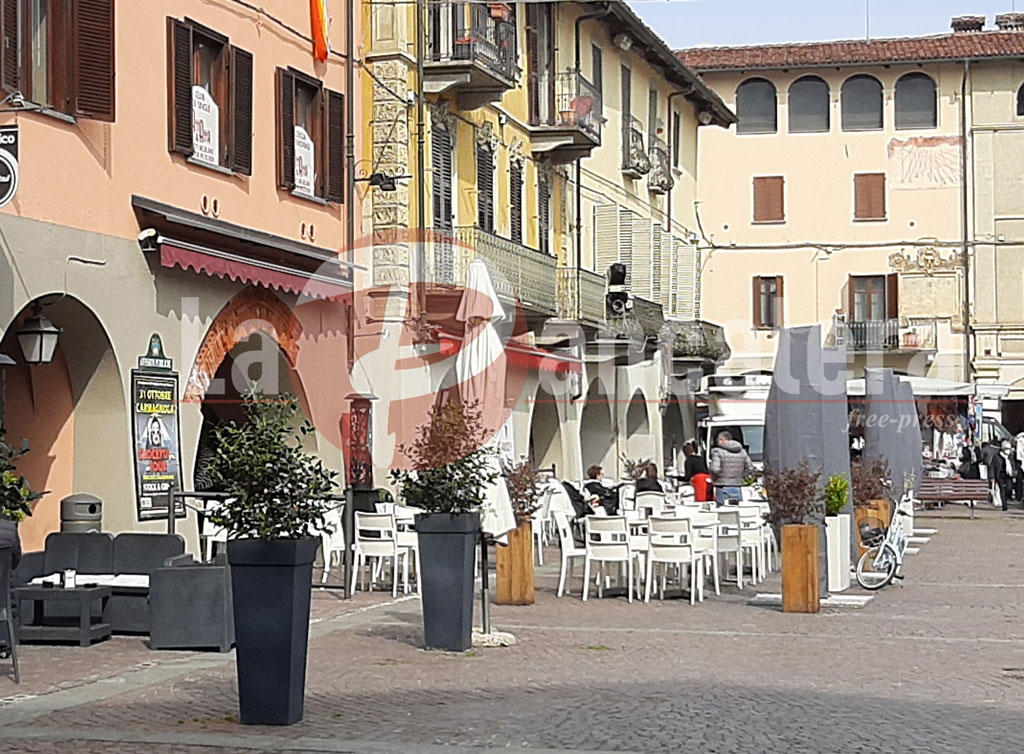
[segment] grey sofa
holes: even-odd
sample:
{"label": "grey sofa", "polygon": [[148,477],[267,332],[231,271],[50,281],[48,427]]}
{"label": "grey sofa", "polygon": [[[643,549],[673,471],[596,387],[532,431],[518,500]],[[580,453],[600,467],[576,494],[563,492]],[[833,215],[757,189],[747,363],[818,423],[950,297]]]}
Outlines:
{"label": "grey sofa", "polygon": [[222,652],[229,651],[234,643],[234,631],[230,574],[225,555],[219,554],[212,564],[197,563],[191,555],[182,555],[168,559],[163,567],[157,569],[152,573],[149,604],[150,616],[150,648],[155,650],[170,649],[217,649]]}

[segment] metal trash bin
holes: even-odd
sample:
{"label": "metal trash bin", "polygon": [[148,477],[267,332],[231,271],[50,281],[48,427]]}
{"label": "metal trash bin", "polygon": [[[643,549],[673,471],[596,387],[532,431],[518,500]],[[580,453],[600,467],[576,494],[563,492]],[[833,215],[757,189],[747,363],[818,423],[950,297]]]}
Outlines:
{"label": "metal trash bin", "polygon": [[99,497],[85,493],[76,493],[61,500],[60,511],[60,532],[84,533],[102,531],[102,512],[103,502]]}

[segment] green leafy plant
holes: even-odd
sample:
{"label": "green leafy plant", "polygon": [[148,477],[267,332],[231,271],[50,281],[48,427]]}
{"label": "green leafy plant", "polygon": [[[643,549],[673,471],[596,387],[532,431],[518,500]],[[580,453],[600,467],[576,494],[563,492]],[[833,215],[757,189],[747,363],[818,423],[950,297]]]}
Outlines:
{"label": "green leafy plant", "polygon": [[743,486],[753,486],[758,484],[758,480],[756,476],[752,475],[748,475],[743,480]]}
{"label": "green leafy plant", "polygon": [[825,511],[826,516],[835,516],[840,514],[845,507],[849,499],[850,483],[846,476],[842,474],[837,474],[830,477],[827,482],[824,489]]}
{"label": "green leafy plant", "polygon": [[851,464],[851,476],[854,507],[866,507],[871,500],[888,499],[887,491],[882,481],[888,479],[890,472],[887,460],[879,458],[867,458]]}
{"label": "green leafy plant", "polygon": [[315,431],[309,420],[295,422],[301,410],[294,396],[265,398],[252,386],[243,397],[246,422],[239,427],[233,422],[214,430],[216,448],[207,468],[212,482],[230,497],[210,515],[211,521],[227,530],[230,538],[275,539],[294,539],[316,535],[325,528],[324,515],[330,504],[325,498],[335,489],[337,473],[325,468],[322,461],[302,448],[302,437]]}
{"label": "green leafy plant", "polygon": [[820,483],[821,471],[811,468],[806,458],[794,469],[776,470],[765,468],[764,485],[771,505],[770,522],[777,527],[789,524],[820,523],[820,518],[824,513]]}
{"label": "green leafy plant", "polygon": [[626,454],[622,454],[620,458],[625,475],[634,481],[637,481],[646,476],[647,467],[653,462],[652,459],[629,459]]}
{"label": "green leafy plant", "polygon": [[0,518],[20,522],[33,513],[32,503],[40,499],[46,492],[33,492],[24,476],[19,473],[17,467],[17,461],[29,452],[30,446],[27,439],[23,440],[20,450],[6,442],[6,428],[0,424]]}
{"label": "green leafy plant", "polygon": [[531,517],[540,507],[541,492],[540,487],[540,478],[534,466],[527,460],[517,464],[505,467],[504,474],[511,504],[518,524],[528,521]]}
{"label": "green leafy plant", "polygon": [[484,445],[486,434],[482,427],[479,408],[475,405],[465,406],[455,401],[431,408],[427,423],[418,427],[415,439],[410,443],[400,445],[399,450],[411,461],[412,469],[392,469],[391,478],[398,487],[407,504],[430,513],[458,514],[478,511],[485,501],[485,490],[500,477],[496,449]]}

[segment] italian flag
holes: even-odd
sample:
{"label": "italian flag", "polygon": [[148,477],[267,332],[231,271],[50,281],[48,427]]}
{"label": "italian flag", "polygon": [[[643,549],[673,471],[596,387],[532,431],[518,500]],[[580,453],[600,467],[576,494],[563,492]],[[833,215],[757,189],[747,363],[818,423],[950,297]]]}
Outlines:
{"label": "italian flag", "polygon": [[326,7],[326,0],[310,0],[311,6],[311,11],[312,33],[314,45],[314,57],[320,61],[325,61],[328,56],[328,27]]}

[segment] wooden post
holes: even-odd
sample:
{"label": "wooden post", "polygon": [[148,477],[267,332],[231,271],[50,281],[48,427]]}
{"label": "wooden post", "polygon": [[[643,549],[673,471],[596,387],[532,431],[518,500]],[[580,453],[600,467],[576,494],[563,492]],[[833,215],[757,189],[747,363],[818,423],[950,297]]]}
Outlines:
{"label": "wooden post", "polygon": [[525,521],[509,534],[509,545],[505,547],[497,546],[497,603],[504,605],[530,605],[535,603],[535,577],[533,561],[533,535],[531,522]]}
{"label": "wooden post", "polygon": [[809,613],[816,613],[820,611],[819,556],[819,527],[812,525],[788,525],[782,527],[782,596],[784,612]]}

